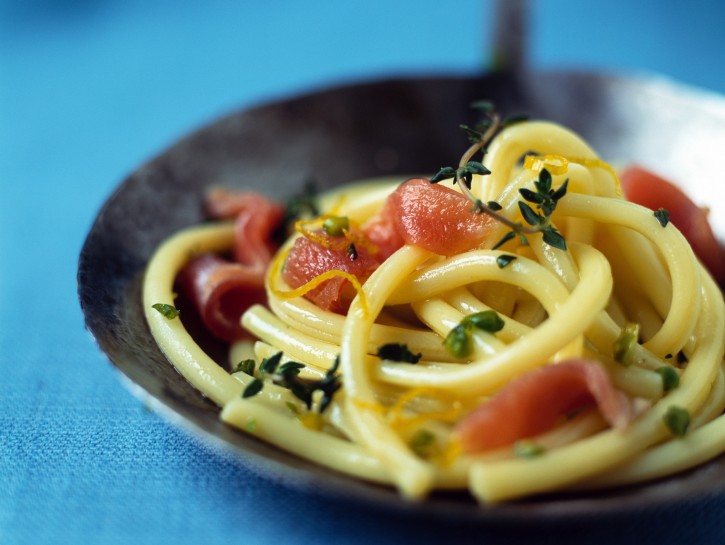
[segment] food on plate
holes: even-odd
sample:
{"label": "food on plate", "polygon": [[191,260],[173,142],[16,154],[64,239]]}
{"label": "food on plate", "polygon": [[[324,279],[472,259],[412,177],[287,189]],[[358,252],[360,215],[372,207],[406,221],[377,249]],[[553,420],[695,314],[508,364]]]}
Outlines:
{"label": "food on plate", "polygon": [[[710,263],[685,219],[700,209],[683,207],[680,194],[651,210],[633,179],[654,176],[639,169],[619,174],[574,132],[552,122],[501,118],[487,105],[481,105],[482,123],[465,129],[471,143],[457,164],[426,178],[362,182],[318,196],[308,190],[284,205],[254,193],[215,189],[206,202],[212,221],[180,231],[160,246],[146,269],[143,300],[149,327],[162,351],[185,378],[221,408],[220,417],[226,423],[306,459],[355,477],[396,487],[405,498],[420,499],[440,488],[468,490],[483,504],[551,492],[644,482],[692,467],[725,452],[725,376],[723,370],[725,307],[720,289],[722,260]],[[185,315],[198,314],[208,330],[230,345],[229,362],[214,361],[185,328]],[[705,254],[723,250],[717,240],[705,237]],[[178,291],[191,303],[178,307]]]}

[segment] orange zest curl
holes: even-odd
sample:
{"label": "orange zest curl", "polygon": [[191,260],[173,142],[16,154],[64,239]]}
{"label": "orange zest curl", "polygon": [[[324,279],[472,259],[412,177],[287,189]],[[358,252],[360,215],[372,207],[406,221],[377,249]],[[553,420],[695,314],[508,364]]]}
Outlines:
{"label": "orange zest curl", "polygon": [[612,176],[618,192],[621,192],[620,182],[617,174],[613,167],[606,162],[596,158],[580,158],[572,157],[568,158],[560,155],[546,154],[548,155],[527,155],[524,159],[524,168],[535,172],[545,168],[553,175],[560,175],[568,172],[569,163],[577,164],[589,168],[600,168],[605,170]]}
{"label": "orange zest curl", "polygon": [[270,292],[280,299],[289,299],[301,297],[317,287],[324,282],[335,277],[341,277],[349,281],[356,291],[359,298],[363,312],[367,315],[368,311],[367,297],[359,280],[353,275],[344,271],[334,269],[323,273],[297,288],[289,290],[281,290],[274,287],[274,280],[280,278],[283,265],[290,250],[286,251],[280,251],[275,257],[269,270],[268,283],[268,288]]}

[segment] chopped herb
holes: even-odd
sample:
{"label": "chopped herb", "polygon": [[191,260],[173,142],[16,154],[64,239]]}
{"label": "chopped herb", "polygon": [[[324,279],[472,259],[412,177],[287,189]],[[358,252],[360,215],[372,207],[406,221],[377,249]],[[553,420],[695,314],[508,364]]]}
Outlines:
{"label": "chopped herb", "polygon": [[422,353],[414,354],[408,348],[406,344],[398,343],[389,343],[378,347],[377,356],[384,360],[388,360],[416,364],[422,356]]}
{"label": "chopped herb", "polygon": [[469,356],[472,350],[471,343],[471,333],[463,326],[459,324],[450,330],[443,342],[444,346],[449,353],[458,358],[463,358]]}
{"label": "chopped herb", "polygon": [[456,175],[456,169],[449,167],[442,167],[434,176],[429,179],[430,183],[434,184],[444,180],[454,178]]}
{"label": "chopped herb", "polygon": [[332,216],[326,218],[323,222],[322,227],[323,231],[327,234],[334,237],[339,237],[344,236],[345,231],[349,231],[350,227],[349,218],[345,217]]}
{"label": "chopped herb", "polygon": [[162,303],[156,303],[151,306],[160,313],[167,319],[171,320],[179,316],[180,311],[173,306],[168,304]]}
{"label": "chopped herb", "polygon": [[317,389],[323,392],[323,395],[320,403],[319,410],[320,414],[324,412],[331,402],[335,392],[341,388],[342,384],[340,380],[340,376],[337,372],[339,365],[339,355],[333,365],[327,372],[325,376],[318,384]]}
{"label": "chopped herb", "polygon": [[492,310],[481,311],[467,316],[462,320],[461,324],[467,327],[471,326],[493,333],[500,331],[505,325],[503,320],[497,312]]}
{"label": "chopped herb", "polygon": [[677,361],[678,365],[683,365],[689,361],[687,357],[683,351],[679,351],[677,355]]}
{"label": "chopped herb", "polygon": [[292,361],[288,361],[280,366],[278,372],[281,375],[295,376],[299,374],[301,370],[306,366],[300,362]]}
{"label": "chopped herb", "polygon": [[274,384],[289,389],[293,395],[305,403],[308,409],[312,408],[314,394],[318,391],[322,392],[319,408],[321,414],[331,403],[334,394],[342,385],[337,370],[339,366],[339,357],[321,380],[314,380],[304,379],[299,376],[305,365],[299,362],[288,361],[280,365],[283,352],[279,352],[268,358],[265,358],[259,366],[259,376],[247,385],[242,394],[243,398],[253,397],[263,390],[265,378],[269,378]]}
{"label": "chopped herb", "polygon": [[286,405],[289,411],[296,415],[299,414],[299,410],[297,406],[293,403],[287,400]]}
{"label": "chopped herb", "polygon": [[613,356],[616,361],[626,366],[632,365],[634,356],[634,349],[638,342],[639,338],[639,324],[631,323],[627,322],[623,327],[619,335],[613,344]]}
{"label": "chopped herb", "polygon": [[248,418],[246,423],[245,428],[248,432],[253,433],[256,431],[257,427],[257,423],[256,419],[252,418]]}
{"label": "chopped herb", "polygon": [[495,106],[493,102],[487,100],[481,99],[483,100],[477,100],[471,103],[469,107],[480,110],[483,114],[490,114],[495,112]]}
{"label": "chopped herb", "polygon": [[255,359],[246,359],[239,362],[233,371],[235,373],[242,372],[248,375],[253,376],[255,371],[256,363]]}
{"label": "chopped herb", "polygon": [[515,231],[510,231],[503,236],[492,248],[493,250],[497,249],[502,246],[507,242],[515,238],[517,235]]}
{"label": "chopped herb", "polygon": [[283,355],[282,352],[278,352],[272,356],[268,358],[264,358],[262,362],[259,367],[260,372],[264,374],[273,374],[275,373]]}
{"label": "chopped herb", "polygon": [[262,391],[264,384],[262,380],[258,378],[254,378],[245,388],[242,393],[242,398],[249,398],[254,396],[258,394]]}
{"label": "chopped herb", "polygon": [[503,127],[507,127],[520,122],[527,121],[529,118],[529,116],[525,114],[514,114],[509,116],[508,116],[503,120],[502,125]]}
{"label": "chopped herb", "polygon": [[663,389],[665,393],[679,386],[679,376],[676,370],[668,365],[663,365],[665,366],[660,367],[655,370],[661,377],[663,385]]}
{"label": "chopped herb", "polygon": [[409,439],[409,446],[414,453],[423,458],[428,457],[432,454],[432,451],[436,445],[436,436],[431,432],[424,429],[420,429]]}
{"label": "chopped herb", "polygon": [[567,250],[566,242],[563,236],[552,226],[549,226],[542,231],[543,239],[548,245],[561,250]]}
{"label": "chopped herb", "polygon": [[669,211],[663,208],[659,208],[658,210],[654,212],[654,215],[662,227],[666,227],[670,220],[670,215]]}
{"label": "chopped herb", "polygon": [[690,422],[690,415],[688,410],[677,406],[670,406],[666,412],[663,418],[665,424],[674,436],[683,437],[687,432]]}
{"label": "chopped herb", "polygon": [[353,261],[357,259],[358,257],[358,253],[356,248],[354,244],[350,244],[347,248],[346,251],[346,255]]}
{"label": "chopped herb", "polygon": [[503,269],[504,268],[517,258],[517,256],[506,254],[497,257],[496,262],[499,268]]}
{"label": "chopped herb", "polygon": [[308,180],[304,183],[302,192],[294,196],[287,201],[284,216],[280,228],[275,232],[274,236],[275,240],[285,240],[292,230],[292,226],[298,219],[319,217],[320,213],[318,203],[318,193],[315,181]]}
{"label": "chopped herb", "polygon": [[471,188],[473,174],[486,175],[490,174],[490,172],[482,163],[474,161],[468,161],[465,165],[460,167],[457,169],[452,169],[452,167],[444,167],[430,180],[432,184],[443,180],[453,178],[453,184],[463,181],[463,182],[469,191]]}
{"label": "chopped herb", "polygon": [[546,451],[543,447],[530,440],[520,440],[514,443],[513,448],[514,455],[518,458],[534,458],[542,455]]}
{"label": "chopped herb", "polygon": [[505,324],[503,320],[497,312],[492,310],[488,310],[466,316],[461,322],[450,330],[443,342],[445,348],[454,356],[458,358],[463,358],[469,356],[472,351],[472,333],[474,328],[480,329],[492,333],[502,330]]}

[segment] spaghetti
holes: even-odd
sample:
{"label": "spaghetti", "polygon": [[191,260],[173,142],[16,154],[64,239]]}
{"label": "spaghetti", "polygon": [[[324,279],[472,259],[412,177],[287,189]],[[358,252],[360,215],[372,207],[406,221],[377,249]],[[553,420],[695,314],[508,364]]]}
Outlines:
{"label": "spaghetti", "polygon": [[[498,216],[507,221],[490,221],[490,217],[474,229],[477,238],[473,247],[450,254],[405,241],[365,277],[333,269],[293,288],[284,278],[297,239],[321,243],[315,221],[304,223],[277,252],[266,272],[267,305],[252,305],[240,320],[255,340],[235,344],[230,363],[212,361],[186,330],[181,319],[169,319],[154,310],[154,303],[175,304],[175,279],[192,254],[226,252],[234,245],[234,227],[226,221],[187,228],[162,244],[147,267],[143,294],[145,313],[157,345],[187,380],[221,407],[220,417],[226,423],[309,460],[361,479],[393,485],[405,498],[421,499],[436,489],[468,489],[483,504],[559,490],[584,489],[635,483],[680,472],[725,452],[725,306],[718,286],[694,255],[682,233],[651,211],[624,199],[616,173],[576,134],[551,122],[524,122],[505,128],[491,141],[482,168],[476,164],[459,179],[436,184],[447,191],[466,194],[475,203],[495,203]],[[323,218],[346,218],[352,226],[368,225],[397,193],[398,182],[354,185],[322,199]],[[530,396],[546,397],[543,412],[555,405],[563,407],[551,424],[501,444],[497,443],[521,406],[539,406]],[[323,309],[307,296],[335,277],[347,286],[348,306],[343,313]],[[558,387],[517,400],[515,391],[533,391],[554,378],[544,378],[550,368],[573,368],[582,378],[558,378]],[[476,419],[495,414],[485,407],[511,403],[505,418],[494,418],[478,433]],[[491,447],[471,448],[462,430],[473,427],[475,434],[493,436]],[[570,390],[579,381],[588,388],[583,406]],[[359,244],[365,239],[353,227],[340,231]],[[401,355],[389,355],[381,347],[395,347]],[[249,362],[242,370],[230,371],[239,361]],[[625,408],[609,416],[607,406]],[[543,195],[555,196],[548,209]]]}

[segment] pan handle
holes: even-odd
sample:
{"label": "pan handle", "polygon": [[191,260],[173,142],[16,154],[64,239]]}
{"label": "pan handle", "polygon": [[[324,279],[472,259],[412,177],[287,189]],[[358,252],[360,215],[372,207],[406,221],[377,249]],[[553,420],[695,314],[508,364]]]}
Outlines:
{"label": "pan handle", "polygon": [[526,54],[528,38],[528,26],[529,4],[528,0],[496,0],[494,7],[494,19],[495,25],[493,35],[493,43],[489,53],[490,57],[489,69],[493,71],[504,71],[516,73],[523,73],[526,69]]}

